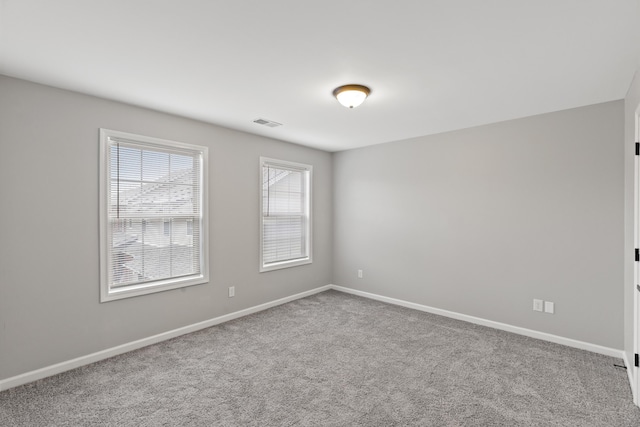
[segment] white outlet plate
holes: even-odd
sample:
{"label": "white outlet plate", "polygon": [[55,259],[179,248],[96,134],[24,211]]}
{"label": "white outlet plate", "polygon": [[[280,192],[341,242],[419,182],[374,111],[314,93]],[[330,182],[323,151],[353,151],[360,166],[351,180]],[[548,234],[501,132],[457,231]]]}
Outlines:
{"label": "white outlet plate", "polygon": [[363,270],[360,270],[360,268],[357,272],[358,278],[362,279],[363,277]]}
{"label": "white outlet plate", "polygon": [[534,299],[533,302],[533,310],[536,311],[542,312],[543,310],[543,300],[538,299]]}
{"label": "white outlet plate", "polygon": [[554,303],[549,301],[545,301],[544,305],[544,309],[545,313],[554,314]]}
{"label": "white outlet plate", "polygon": [[235,296],[235,286],[232,286],[228,288],[228,294],[229,298],[230,298]]}

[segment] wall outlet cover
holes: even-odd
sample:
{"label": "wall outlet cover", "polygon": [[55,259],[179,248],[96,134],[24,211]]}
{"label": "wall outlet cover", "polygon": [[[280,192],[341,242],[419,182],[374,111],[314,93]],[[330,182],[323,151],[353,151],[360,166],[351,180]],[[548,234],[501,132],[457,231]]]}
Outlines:
{"label": "wall outlet cover", "polygon": [[538,299],[534,299],[533,302],[533,310],[536,311],[542,312],[543,310],[543,300]]}
{"label": "wall outlet cover", "polygon": [[544,306],[544,310],[545,312],[550,314],[554,314],[554,303],[549,301],[545,301]]}

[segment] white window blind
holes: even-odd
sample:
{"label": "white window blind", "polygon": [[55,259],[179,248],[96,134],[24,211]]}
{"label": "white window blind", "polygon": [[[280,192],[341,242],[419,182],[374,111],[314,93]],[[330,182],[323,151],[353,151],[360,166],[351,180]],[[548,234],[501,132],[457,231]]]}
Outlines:
{"label": "white window blind", "polygon": [[102,227],[102,298],[107,300],[207,282],[206,255],[206,222],[203,186],[207,148],[113,131],[101,130],[103,179],[104,185]]}
{"label": "white window blind", "polygon": [[262,181],[261,220],[261,271],[265,271],[309,263],[311,262],[310,203],[310,190],[311,166],[288,162],[262,158]]}

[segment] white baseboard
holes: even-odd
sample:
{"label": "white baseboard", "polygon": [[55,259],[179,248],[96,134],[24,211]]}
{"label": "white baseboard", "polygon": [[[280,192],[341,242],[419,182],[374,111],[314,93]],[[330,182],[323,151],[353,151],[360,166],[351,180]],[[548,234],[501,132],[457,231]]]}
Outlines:
{"label": "white baseboard", "polygon": [[357,290],[335,285],[330,285],[331,289],[380,301],[447,317],[489,327],[563,345],[609,356],[623,359],[624,355],[624,351],[559,336],[502,323],[428,306]]}
{"label": "white baseboard", "polygon": [[0,391],[5,390],[67,371],[137,349],[216,325],[286,303],[331,289],[330,284],[321,287],[238,311],[197,323],[138,340],[66,361],[5,379],[0,381]]}
{"label": "white baseboard", "polygon": [[635,367],[633,363],[629,359],[626,352],[623,352],[623,357],[624,363],[626,367],[633,398],[633,402],[638,406],[640,406],[640,402],[638,394],[638,390],[636,388],[636,382],[634,376],[634,371]]}
{"label": "white baseboard", "polygon": [[[623,351],[515,326],[441,309],[335,285],[328,285],[235,312],[142,339],[59,363],[2,380],[0,380],[0,391],[5,390],[67,371],[89,364],[173,338],[213,326],[292,301],[309,296],[331,289],[380,301],[485,326],[576,348],[623,359],[627,367],[631,366]],[[627,368],[635,401],[636,392],[632,379],[632,375]]]}

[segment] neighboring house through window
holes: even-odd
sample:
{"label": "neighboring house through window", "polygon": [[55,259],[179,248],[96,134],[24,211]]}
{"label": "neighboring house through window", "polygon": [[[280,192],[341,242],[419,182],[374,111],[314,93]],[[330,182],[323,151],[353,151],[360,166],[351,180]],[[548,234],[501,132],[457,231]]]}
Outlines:
{"label": "neighboring house through window", "polygon": [[101,302],[208,282],[206,177],[207,173],[207,148],[199,146],[109,130],[100,129],[101,157],[100,210],[101,270]]}
{"label": "neighboring house through window", "polygon": [[260,225],[260,272],[312,263],[311,244],[311,190],[312,166],[292,162],[261,157],[261,189],[262,193],[260,203],[261,218]]}

